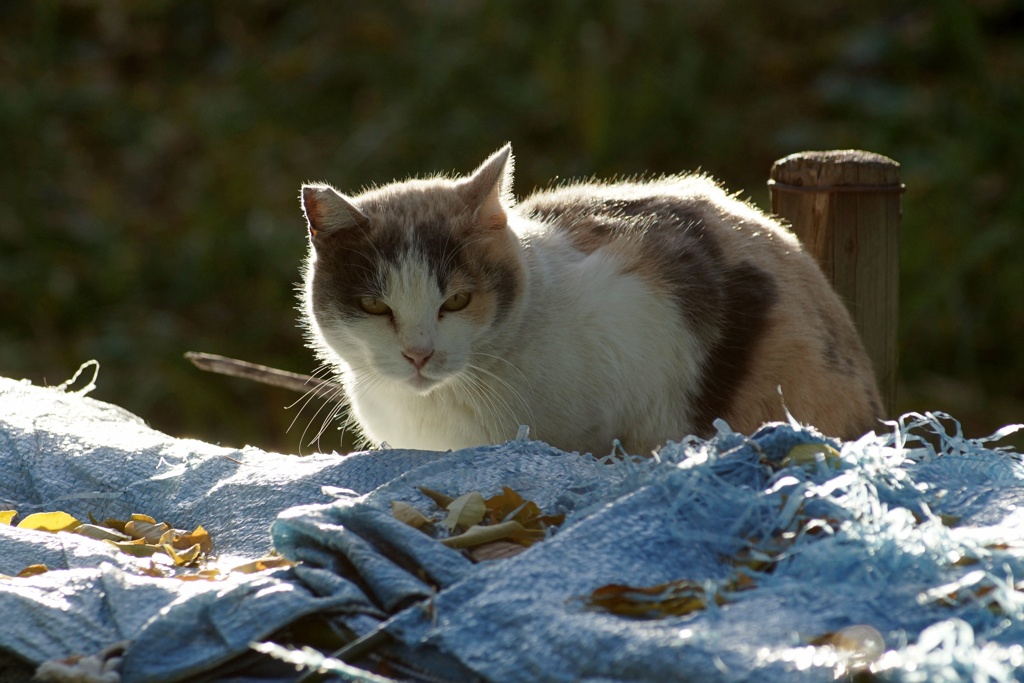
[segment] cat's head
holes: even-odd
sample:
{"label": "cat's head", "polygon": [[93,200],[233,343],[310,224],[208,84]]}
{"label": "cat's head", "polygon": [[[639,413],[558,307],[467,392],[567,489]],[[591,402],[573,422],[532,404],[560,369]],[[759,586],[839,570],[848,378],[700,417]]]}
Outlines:
{"label": "cat's head", "polygon": [[508,225],[513,158],[508,145],[488,158],[473,174],[463,178],[436,178],[395,183],[348,198],[324,183],[304,185],[300,196],[308,224],[311,249],[307,267],[303,306],[312,344],[327,361],[339,357],[350,374],[362,381],[390,381],[422,395],[449,382],[477,363],[514,310],[522,291],[524,274],[518,242]]}

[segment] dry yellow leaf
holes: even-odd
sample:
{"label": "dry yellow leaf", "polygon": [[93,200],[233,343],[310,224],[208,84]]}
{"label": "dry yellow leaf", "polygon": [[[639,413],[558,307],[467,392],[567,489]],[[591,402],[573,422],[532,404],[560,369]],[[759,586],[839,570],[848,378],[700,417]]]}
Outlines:
{"label": "dry yellow leaf", "polygon": [[162,523],[147,521],[153,518],[139,519],[135,517],[144,517],[141,515],[132,515],[132,520],[125,524],[124,532],[135,539],[144,539],[147,543],[158,544],[165,533],[171,530],[170,524]]}
{"label": "dry yellow leaf", "polygon": [[288,567],[295,566],[297,563],[287,559],[282,556],[269,556],[240,565],[231,568],[229,571],[250,574],[281,567]]}
{"label": "dry yellow leaf", "polygon": [[444,523],[451,533],[457,528],[468,529],[482,522],[487,511],[485,500],[479,492],[474,491],[460,496],[452,501],[447,507],[449,513]]}
{"label": "dry yellow leaf", "polygon": [[198,544],[192,546],[180,552],[177,551],[171,544],[160,544],[159,548],[173,560],[176,566],[194,566],[202,556],[200,548]]}
{"label": "dry yellow leaf", "polygon": [[213,544],[212,539],[209,534],[201,524],[196,529],[189,533],[179,532],[172,545],[177,549],[187,548],[193,545],[198,545],[204,554],[210,554],[213,550]]}
{"label": "dry yellow leaf", "polygon": [[75,530],[82,535],[110,542],[121,551],[136,557],[150,557],[158,553],[166,554],[179,566],[195,566],[214,550],[212,538],[201,524],[192,532],[173,528],[169,523],[156,521],[153,517],[142,514],[132,514],[128,521],[107,518],[102,524],[90,513],[89,518],[92,523],[82,525]]}
{"label": "dry yellow leaf", "polygon": [[150,557],[157,553],[162,553],[163,549],[159,546],[145,543],[145,539],[136,539],[136,540],[124,542],[119,542],[107,541],[123,552],[134,557]]}
{"label": "dry yellow leaf", "polygon": [[80,524],[79,520],[64,512],[57,511],[55,512],[35,513],[27,516],[17,526],[18,528],[31,529],[51,532],[68,531],[75,529]]}

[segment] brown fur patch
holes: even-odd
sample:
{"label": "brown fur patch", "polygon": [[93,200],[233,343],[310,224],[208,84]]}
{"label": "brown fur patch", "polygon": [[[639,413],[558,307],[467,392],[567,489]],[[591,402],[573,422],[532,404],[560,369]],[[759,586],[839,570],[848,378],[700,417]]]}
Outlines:
{"label": "brown fur patch", "polygon": [[879,413],[871,369],[850,319],[817,267],[785,229],[698,178],[680,178],[646,184],[568,186],[529,197],[518,208],[564,233],[576,248],[587,254],[602,250],[617,255],[625,271],[643,278],[654,292],[672,297],[682,318],[704,346],[701,386],[687,388],[693,408],[693,431],[706,435],[712,432],[712,420],[721,417],[745,432],[756,428],[763,420],[784,418],[783,401],[800,418],[836,435],[855,436],[869,428]]}
{"label": "brown fur patch", "polygon": [[713,431],[712,421],[730,413],[736,396],[752,370],[754,358],[762,346],[771,311],[778,298],[778,286],[770,275],[748,263],[725,268],[720,279],[715,316],[719,320],[718,333],[711,345],[704,362],[701,386],[695,402],[694,431],[699,434],[710,435]]}

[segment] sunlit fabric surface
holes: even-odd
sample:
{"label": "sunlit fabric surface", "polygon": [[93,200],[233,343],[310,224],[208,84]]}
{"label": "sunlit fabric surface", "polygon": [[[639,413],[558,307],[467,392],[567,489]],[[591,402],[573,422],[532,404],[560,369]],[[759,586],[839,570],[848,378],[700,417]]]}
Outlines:
{"label": "sunlit fabric surface", "polygon": [[[210,532],[223,566],[262,555],[273,547],[301,565],[250,575],[225,572],[217,582],[146,576],[147,560],[133,559],[100,540],[0,526],[0,574],[12,576],[30,564],[45,563],[51,571],[31,578],[0,578],[0,652],[36,664],[129,641],[119,672],[122,681],[173,681],[216,672],[303,615],[322,614],[357,634],[388,633],[377,653],[416,671],[446,678],[500,681],[695,680],[832,681],[837,674],[868,667],[894,680],[1015,680],[1024,672],[1024,508],[1024,466],[1019,455],[961,437],[955,421],[940,415],[907,416],[856,442],[836,443],[797,425],[777,424],[743,437],[722,424],[715,439],[668,444],[654,459],[567,454],[529,440],[447,454],[398,450],[301,457],[222,447],[164,436],[121,409],[71,393],[0,378],[0,509],[31,512],[62,510],[82,519],[146,514],[189,530],[200,523]],[[391,517],[391,502],[403,500],[437,517],[437,506],[418,490],[422,486],[455,496],[474,490],[490,496],[509,486],[550,514],[566,513],[563,526],[516,557],[476,564]],[[590,608],[585,597],[609,583],[645,587],[686,580],[701,585],[707,605],[682,616],[628,617]]]}

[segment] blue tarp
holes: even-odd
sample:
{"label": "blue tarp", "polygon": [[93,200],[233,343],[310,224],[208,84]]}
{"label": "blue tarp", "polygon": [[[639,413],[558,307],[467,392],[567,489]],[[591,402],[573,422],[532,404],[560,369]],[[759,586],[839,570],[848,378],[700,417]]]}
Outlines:
{"label": "blue tarp", "polygon": [[[127,642],[117,672],[125,683],[217,678],[222,668],[303,615],[316,614],[357,635],[377,640],[395,675],[490,681],[831,680],[845,671],[867,666],[892,681],[1014,680],[1024,674],[1024,470],[1020,455],[962,437],[955,422],[941,415],[909,415],[855,442],[838,443],[796,424],[771,425],[745,437],[720,424],[717,437],[668,445],[654,458],[568,454],[527,440],[451,453],[386,450],[350,455],[295,456],[225,448],[161,435],[119,408],[75,394],[0,378],[0,508],[122,518],[139,512],[190,530],[201,523],[211,534],[222,565],[276,549],[302,564],[250,575],[225,572],[213,582],[147,576],[148,560],[133,559],[100,540],[0,526],[0,574],[13,575],[28,565],[45,562],[52,571],[34,577],[0,579],[0,651],[36,664]],[[489,497],[509,486],[550,514],[566,513],[563,526],[515,557],[476,563],[391,517],[391,503],[401,500],[437,517],[437,506],[418,487],[459,495],[476,490]],[[585,598],[609,583],[641,588],[684,581],[702,597],[701,608],[679,616],[631,617],[594,609]]]}

